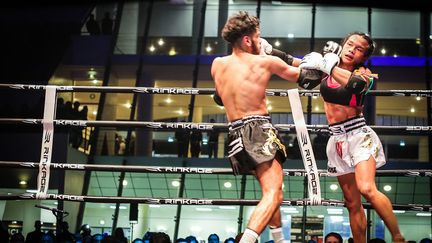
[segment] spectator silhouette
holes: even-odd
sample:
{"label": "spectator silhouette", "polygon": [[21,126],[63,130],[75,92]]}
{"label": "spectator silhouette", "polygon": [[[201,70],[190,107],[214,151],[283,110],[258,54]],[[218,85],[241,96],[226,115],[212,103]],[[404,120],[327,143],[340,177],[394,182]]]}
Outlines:
{"label": "spectator silhouette", "polygon": [[127,238],[125,237],[123,229],[119,227],[120,228],[116,228],[114,232],[114,235],[113,235],[117,243],[128,243]]}
{"label": "spectator silhouette", "polygon": [[34,226],[35,230],[27,234],[25,242],[28,243],[37,243],[42,242],[42,238],[43,234],[41,230],[42,225],[40,220],[36,220],[34,223]]}
{"label": "spectator silhouette", "polygon": [[425,238],[421,239],[419,243],[431,243],[431,239],[429,238]]}
{"label": "spectator silhouette", "polygon": [[218,235],[214,233],[212,235],[211,233],[208,237],[208,243],[219,243],[220,241],[220,239]]}
{"label": "spectator silhouette", "polygon": [[[10,239],[10,243],[24,243],[25,241],[24,237],[21,232],[16,232],[18,233],[13,234]],[[7,240],[6,242],[8,242]]]}
{"label": "spectator silhouette", "polygon": [[88,21],[87,20],[86,25],[87,31],[88,31],[90,35],[100,35],[100,30],[99,25],[95,19],[95,18],[94,14],[90,14]]}
{"label": "spectator silhouette", "polygon": [[69,226],[68,222],[64,221],[60,223],[62,224],[61,225],[60,234],[58,236],[59,241],[63,243],[64,242],[74,242],[75,240],[73,235],[69,230]]}
{"label": "spectator silhouette", "polygon": [[155,232],[151,235],[150,242],[155,243],[171,243],[171,239],[170,239],[169,235],[163,232]]}
{"label": "spectator silhouette", "polygon": [[0,242],[9,242],[9,234],[8,229],[6,225],[3,221],[0,221]]}
{"label": "spectator silhouette", "polygon": [[[182,129],[184,130],[179,130],[175,132],[175,138],[177,142],[177,151],[178,157],[187,157],[188,155],[189,136],[189,131]],[[185,122],[183,119],[181,122]]]}
{"label": "spectator silhouette", "polygon": [[227,238],[224,242],[225,243],[235,243],[235,239],[232,237]]}
{"label": "spectator silhouette", "polygon": [[195,236],[191,236],[193,235],[186,237],[185,240],[189,243],[198,243],[198,241]]}
{"label": "spectator silhouette", "polygon": [[324,243],[343,243],[343,239],[342,239],[341,235],[335,232],[331,232],[327,234],[324,238]]}
{"label": "spectator silhouette", "polygon": [[[83,127],[73,126],[70,128],[70,131],[69,140],[72,147],[77,149],[79,148],[81,144],[83,139],[82,137],[82,133]],[[80,120],[81,118],[81,113],[79,110],[80,106],[80,102],[79,101],[75,101],[73,104],[71,119],[76,120]]]}
{"label": "spectator silhouette", "polygon": [[80,242],[85,243],[92,243],[92,239],[91,230],[90,226],[87,224],[85,224],[81,226],[81,231],[80,233],[82,241]]}
{"label": "spectator silhouette", "polygon": [[[210,131],[207,133],[208,137],[208,157],[211,158],[217,158],[218,148],[218,143],[219,131],[216,129],[212,129],[214,130]],[[212,119],[210,119],[210,123],[215,123],[215,121],[212,117]]]}
{"label": "spectator silhouette", "polygon": [[202,133],[196,130],[191,132],[190,143],[191,156],[197,158],[198,158],[201,151],[201,150]]}
{"label": "spectator silhouette", "polygon": [[104,18],[102,20],[101,26],[102,34],[105,35],[112,35],[113,31],[113,21],[110,16],[110,14],[109,12],[105,12]]}

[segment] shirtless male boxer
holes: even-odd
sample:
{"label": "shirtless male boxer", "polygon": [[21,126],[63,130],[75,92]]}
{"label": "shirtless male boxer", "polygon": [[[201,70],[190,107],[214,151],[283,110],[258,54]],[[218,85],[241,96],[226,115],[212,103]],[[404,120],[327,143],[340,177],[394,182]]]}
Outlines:
{"label": "shirtless male boxer", "polygon": [[241,11],[229,18],[222,31],[222,37],[232,46],[232,53],[226,56],[215,58],[212,64],[211,73],[215,82],[216,92],[214,96],[215,102],[225,107],[226,115],[229,122],[229,159],[235,175],[247,173],[253,173],[259,182],[262,190],[262,197],[252,214],[240,242],[245,243],[254,243],[268,224],[275,243],[283,241],[281,222],[280,205],[283,199],[282,185],[283,181],[283,175],[282,164],[286,158],[286,150],[279,137],[278,132],[272,125],[266,105],[266,98],[265,91],[270,78],[273,74],[292,82],[298,82],[299,86],[306,87],[319,83],[322,72],[308,69],[303,70],[291,66],[293,58],[287,55],[283,56],[285,62],[276,56],[266,55],[264,50],[267,46],[261,45],[260,32],[260,23],[258,18],[250,15],[246,12]]}

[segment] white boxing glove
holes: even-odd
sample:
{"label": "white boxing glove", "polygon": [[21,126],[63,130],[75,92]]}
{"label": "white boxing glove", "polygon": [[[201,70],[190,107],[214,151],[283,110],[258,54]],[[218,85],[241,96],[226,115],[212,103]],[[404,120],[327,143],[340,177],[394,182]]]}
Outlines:
{"label": "white boxing glove", "polygon": [[268,41],[263,38],[260,38],[260,42],[261,46],[260,54],[264,54],[271,55],[271,54],[273,50],[273,49],[272,45],[268,43]]}
{"label": "white boxing glove", "polygon": [[323,55],[331,52],[332,53],[336,53],[339,57],[342,51],[342,47],[337,43],[333,41],[327,41],[326,44],[323,49]]}
{"label": "white boxing glove", "polygon": [[332,69],[339,63],[339,56],[338,56],[334,53],[328,53],[324,55],[324,57],[319,53],[315,52],[311,52],[303,57],[299,66],[300,69],[312,69],[319,70],[327,74],[331,74]]}

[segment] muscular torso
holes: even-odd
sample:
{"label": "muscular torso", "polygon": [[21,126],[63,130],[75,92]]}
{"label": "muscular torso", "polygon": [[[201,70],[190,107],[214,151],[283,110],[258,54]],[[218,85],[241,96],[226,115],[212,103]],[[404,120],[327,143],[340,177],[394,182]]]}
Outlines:
{"label": "muscular torso", "polygon": [[266,105],[265,89],[270,78],[271,74],[268,70],[267,63],[263,60],[264,56],[242,53],[242,54],[232,55],[215,59],[212,66],[212,74],[215,81],[216,89],[223,101],[228,120],[232,121],[250,115],[263,115],[268,113]]}

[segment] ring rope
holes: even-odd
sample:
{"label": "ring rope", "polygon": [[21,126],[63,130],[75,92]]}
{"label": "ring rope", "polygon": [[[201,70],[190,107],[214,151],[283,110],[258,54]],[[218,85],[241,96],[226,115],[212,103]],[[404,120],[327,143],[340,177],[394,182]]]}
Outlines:
{"label": "ring rope", "polygon": [[[108,203],[133,203],[152,204],[175,205],[242,205],[253,206],[258,204],[260,200],[252,199],[210,199],[188,198],[160,198],[138,197],[127,197],[105,196],[84,196],[48,193],[45,200],[61,200],[79,202]],[[298,199],[296,200],[283,200],[281,205],[286,206],[324,206],[345,207],[345,203],[342,201],[330,199],[322,199],[319,205],[312,204],[310,199]],[[421,211],[432,212],[432,208],[431,205],[417,204],[409,204],[405,205],[401,204],[392,204],[394,210],[402,210]],[[0,200],[33,200],[37,199],[35,193],[23,193],[25,194],[13,195],[0,195]],[[362,203],[365,208],[373,209],[370,203]]]}
{"label": "ring rope", "polygon": [[[159,94],[188,95],[210,95],[214,94],[215,90],[214,88],[189,88],[167,87],[133,87],[111,86],[55,86],[58,92],[92,92],[127,93]],[[427,97],[432,97],[432,90],[372,90],[366,95],[377,96],[404,96]],[[49,85],[37,85],[15,84],[0,84],[0,88],[6,88],[22,90],[44,90]],[[287,97],[288,95],[287,90],[283,89],[266,89],[266,96],[280,96]],[[319,90],[299,90],[299,94],[302,96],[320,96]]]}
{"label": "ring rope", "polygon": [[292,114],[296,130],[298,140],[298,144],[301,154],[304,167],[307,172],[308,188],[308,195],[310,200],[313,205],[319,205],[321,200],[321,193],[320,184],[315,157],[313,151],[312,145],[305,121],[299,94],[297,89],[288,90],[289,100],[291,106]]}
{"label": "ring rope", "polygon": [[[170,130],[183,129],[192,130],[209,131],[215,129],[222,131],[228,131],[228,125],[224,123],[201,123],[179,122],[157,122],[135,121],[99,121],[77,120],[53,120],[54,125],[58,126],[99,127],[135,128],[146,128],[158,130]],[[432,134],[432,126],[393,126],[371,125],[369,126],[376,131],[386,134],[395,134],[399,135],[404,132],[408,134]],[[0,125],[42,125],[43,123],[42,119],[3,118],[0,118]],[[306,125],[308,131],[319,133],[329,133],[328,125]],[[274,124],[273,126],[282,131],[290,131],[296,128],[294,124]]]}
{"label": "ring rope", "polygon": [[[128,172],[143,173],[147,173],[188,174],[228,174],[232,176],[233,172],[231,168],[216,168],[194,167],[152,166],[117,165],[103,164],[89,164],[67,163],[51,163],[49,168],[56,170],[92,171]],[[388,177],[398,176],[415,177],[432,177],[432,170],[422,169],[424,170],[413,170],[409,169],[397,170],[382,170],[379,169],[375,171],[377,176]],[[7,168],[24,168],[35,169],[41,165],[36,162],[3,161],[0,161],[0,166]],[[284,169],[283,171],[285,176],[306,176],[307,172],[302,169]],[[317,170],[320,177],[327,177],[327,170]]]}

